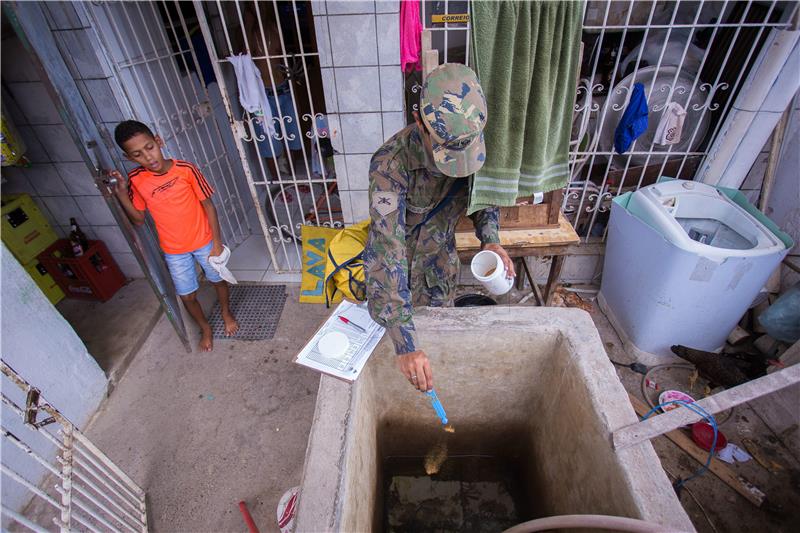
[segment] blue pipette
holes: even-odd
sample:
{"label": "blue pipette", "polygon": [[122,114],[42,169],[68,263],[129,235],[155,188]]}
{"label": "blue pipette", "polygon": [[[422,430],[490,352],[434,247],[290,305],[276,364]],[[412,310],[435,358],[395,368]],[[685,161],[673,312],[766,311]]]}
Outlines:
{"label": "blue pipette", "polygon": [[445,411],[435,391],[433,389],[425,393],[429,396],[433,408],[440,419],[442,424],[445,425],[449,422],[448,421]]}

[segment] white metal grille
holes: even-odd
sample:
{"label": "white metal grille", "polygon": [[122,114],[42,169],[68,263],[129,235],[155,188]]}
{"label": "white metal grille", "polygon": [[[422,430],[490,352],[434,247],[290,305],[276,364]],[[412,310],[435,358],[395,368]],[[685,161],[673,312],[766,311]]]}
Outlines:
{"label": "white metal grille", "polygon": [[203,70],[181,2],[96,2],[80,4],[85,9],[104,48],[104,52],[114,71],[114,85],[127,116],[149,124],[164,140],[170,156],[190,161],[198,167],[215,188],[214,200],[224,240],[232,245],[239,243],[250,234],[242,197],[237,187],[236,178],[240,173],[231,163],[224,138],[216,120],[211,95],[202,74]]}
{"label": "white metal grille", "polygon": [[[3,406],[23,422],[23,427],[16,421],[3,416],[3,452],[2,473],[4,483],[18,484],[29,492],[32,499],[25,512],[21,513],[3,504],[2,516],[27,529],[38,532],[51,531],[54,523],[61,532],[78,531],[147,532],[147,515],[144,491],[90,441],[34,388],[4,363],[0,363],[2,374],[14,384],[13,390],[3,390],[2,397]],[[26,477],[22,472],[31,470],[26,463],[34,463],[49,475],[47,483],[54,481],[55,486],[41,486]],[[57,455],[55,461],[49,458],[53,449]],[[13,400],[15,396],[22,398],[22,402]]]}
{"label": "white metal grille", "polygon": [[[692,179],[696,169],[716,135],[769,31],[787,28],[798,3],[779,1],[637,1],[595,0],[586,2],[582,39],[583,49],[570,146],[570,180],[564,195],[563,211],[586,242],[603,241],[611,200],[616,196],[652,183],[661,175]],[[466,62],[469,56],[469,24],[431,24],[431,14],[465,13],[464,1],[423,1],[423,26],[435,32],[433,44],[444,61]],[[643,83],[648,104],[650,127],[623,155],[616,154],[613,145],[614,131],[630,99],[633,83]],[[687,112],[679,144],[659,145],[653,133],[664,111],[671,102],[679,103]],[[466,44],[460,36],[467,34]]]}
{"label": "white metal grille", "polygon": [[[318,56],[309,2],[281,2],[270,0],[254,2],[194,2],[226,109],[230,117],[236,143],[255,209],[271,260],[271,268],[277,272],[299,271],[301,267],[300,229],[303,224],[341,227],[343,220],[325,117]],[[261,73],[270,101],[271,122],[259,113],[245,111],[237,97],[237,83],[230,55],[249,54]],[[275,133],[268,133],[271,125]]]}

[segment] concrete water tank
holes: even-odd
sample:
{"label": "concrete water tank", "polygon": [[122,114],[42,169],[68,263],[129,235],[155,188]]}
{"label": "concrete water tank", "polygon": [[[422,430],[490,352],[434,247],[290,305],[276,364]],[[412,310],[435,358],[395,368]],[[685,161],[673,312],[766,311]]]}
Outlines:
{"label": "concrete water tank", "polygon": [[698,182],[668,179],[616,198],[612,204],[599,304],[629,349],[645,364],[656,364],[673,358],[670,346],[678,344],[708,351],[720,351],[730,333],[778,265],[793,246],[792,239],[748,202],[739,191],[717,188]]}
{"label": "concrete water tank", "polygon": [[[491,306],[474,308],[423,309],[414,314],[419,338],[432,362],[436,390],[455,432],[445,432],[426,396],[412,389],[397,370],[392,342],[384,338],[354,385],[322,376],[307,452],[296,519],[296,531],[498,531],[533,518],[569,514],[602,514],[642,519],[678,532],[694,530],[649,442],[615,452],[611,445],[613,431],[637,422],[637,417],[609,359],[589,314],[577,309]],[[437,473],[426,473],[430,457],[442,462]]]}

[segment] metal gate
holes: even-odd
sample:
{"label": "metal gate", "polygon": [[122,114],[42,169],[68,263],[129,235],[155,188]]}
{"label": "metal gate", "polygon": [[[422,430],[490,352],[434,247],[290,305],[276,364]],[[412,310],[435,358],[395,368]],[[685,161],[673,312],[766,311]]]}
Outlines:
{"label": "metal gate", "polygon": [[202,50],[196,49],[197,38],[193,38],[184,11],[186,2],[81,2],[75,7],[84,9],[103,47],[102,51],[116,75],[110,80],[127,117],[146,123],[165,141],[168,156],[187,160],[196,165],[215,188],[214,200],[224,240],[232,247],[244,240],[250,232],[242,196],[237,187],[236,176],[241,173],[231,164],[224,137],[214,114],[213,91],[206,85],[213,79],[205,77]]}
{"label": "metal gate", "polygon": [[[691,179],[717,134],[739,90],[770,31],[789,28],[798,4],[791,1],[680,0],[676,1],[592,0],[586,2],[582,37],[583,51],[575,104],[569,157],[570,179],[565,192],[562,210],[586,243],[604,241],[611,200],[618,195],[651,184],[661,175]],[[650,120],[655,124],[675,102],[686,112],[680,143],[659,145],[654,135],[643,134],[623,156],[616,153],[613,146],[614,131],[630,99],[634,82],[644,86]],[[445,61],[468,62],[470,22],[432,22],[432,15],[468,13],[468,2],[423,0],[423,27],[433,30],[433,44]]]}
{"label": "metal gate", "polygon": [[[13,386],[3,388],[2,403],[14,416],[6,417],[4,412],[2,432],[3,457],[2,472],[5,483],[18,484],[31,494],[32,500],[22,514],[2,504],[2,515],[29,530],[37,532],[52,531],[54,525],[62,532],[79,531],[127,533],[146,533],[148,529],[145,492],[100,450],[75,426],[41,395],[40,391],[28,383],[4,362],[0,362],[0,370]],[[22,472],[35,472],[36,464],[50,476],[44,486],[39,487]]]}
{"label": "metal gate", "polygon": [[[265,0],[261,1],[206,2],[195,0],[194,5],[230,122],[250,193],[271,261],[270,269],[279,272],[299,272],[302,264],[300,247],[301,225],[306,224],[340,228],[344,223],[332,163],[332,152],[326,123],[320,72],[310,2]],[[242,61],[242,53],[245,60],[252,58],[243,68],[254,65],[263,81],[266,103],[249,111],[243,107],[233,61]]]}

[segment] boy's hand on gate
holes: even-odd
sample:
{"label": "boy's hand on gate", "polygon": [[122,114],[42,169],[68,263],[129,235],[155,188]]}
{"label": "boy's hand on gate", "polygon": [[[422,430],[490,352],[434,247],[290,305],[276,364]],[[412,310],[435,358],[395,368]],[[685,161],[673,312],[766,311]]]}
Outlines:
{"label": "boy's hand on gate", "polygon": [[116,179],[116,183],[111,183],[110,186],[112,190],[118,197],[122,198],[127,197],[128,193],[128,185],[127,180],[119,171],[115,170],[111,170],[108,174],[109,178]]}

